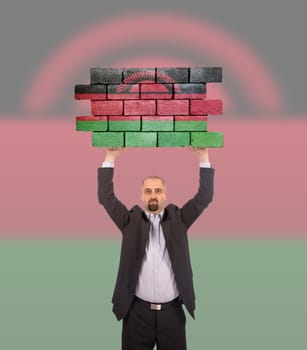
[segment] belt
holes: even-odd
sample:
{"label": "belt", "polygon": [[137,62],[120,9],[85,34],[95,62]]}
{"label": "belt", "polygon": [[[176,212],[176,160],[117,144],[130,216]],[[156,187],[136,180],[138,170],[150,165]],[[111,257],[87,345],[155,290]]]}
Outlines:
{"label": "belt", "polygon": [[149,309],[153,310],[158,311],[162,310],[170,306],[174,305],[180,301],[180,297],[178,297],[171,301],[164,303],[151,303],[143,300],[135,296],[135,302],[136,302],[145,306]]}

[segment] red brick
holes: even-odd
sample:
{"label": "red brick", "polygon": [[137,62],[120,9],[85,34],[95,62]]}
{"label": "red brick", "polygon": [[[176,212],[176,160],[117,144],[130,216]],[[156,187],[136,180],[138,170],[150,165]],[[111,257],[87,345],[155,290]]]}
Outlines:
{"label": "red brick", "polygon": [[209,114],[214,115],[218,115],[222,114],[223,109],[223,105],[222,100],[218,99],[214,99],[208,100],[210,99],[206,99],[202,100],[191,100],[191,114],[194,115],[207,115]]}
{"label": "red brick", "polygon": [[78,121],[107,121],[108,118],[105,116],[98,117],[92,116],[77,116],[76,119]]}
{"label": "red brick", "polygon": [[92,101],[91,104],[92,110],[92,114],[95,115],[119,115],[123,114],[123,101]]}
{"label": "red brick", "polygon": [[140,97],[142,98],[140,99],[171,99],[173,96],[173,85],[171,84],[162,84],[158,83],[156,84],[140,84],[141,88],[140,89],[141,93]]}
{"label": "red brick", "polygon": [[135,85],[127,84],[110,84],[107,89],[108,95],[107,94],[107,99],[112,100],[125,100],[138,99],[140,98],[139,93],[140,87],[139,89],[139,84],[133,84]]}
{"label": "red brick", "polygon": [[188,115],[189,113],[189,100],[158,100],[157,103],[157,114],[160,115]]}
{"label": "red brick", "polygon": [[144,101],[140,100],[130,100],[132,101],[127,100],[125,101],[124,102],[124,114],[127,115],[156,115],[156,101],[154,100],[148,100]]}
{"label": "red brick", "polygon": [[106,100],[106,94],[75,94],[75,96],[74,96],[76,100]]}

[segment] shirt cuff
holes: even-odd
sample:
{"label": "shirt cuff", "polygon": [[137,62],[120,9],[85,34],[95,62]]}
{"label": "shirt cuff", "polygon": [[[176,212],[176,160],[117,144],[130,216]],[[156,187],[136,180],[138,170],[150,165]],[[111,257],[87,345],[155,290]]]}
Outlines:
{"label": "shirt cuff", "polygon": [[102,168],[114,168],[114,163],[112,162],[103,162],[101,165]]}
{"label": "shirt cuff", "polygon": [[201,168],[211,168],[211,163],[209,162],[201,162],[200,165]]}

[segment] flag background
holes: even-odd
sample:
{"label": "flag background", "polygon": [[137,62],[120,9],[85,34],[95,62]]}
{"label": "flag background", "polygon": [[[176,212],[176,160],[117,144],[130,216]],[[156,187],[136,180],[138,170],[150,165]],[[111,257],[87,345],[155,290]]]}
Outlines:
{"label": "flag background", "polygon": [[[188,319],[188,340],[191,349],[203,348],[214,349],[306,349],[307,305],[306,301],[307,227],[304,213],[306,193],[306,68],[307,47],[304,43],[306,3],[299,0],[280,6],[276,0],[247,3],[241,0],[203,2],[199,0],[181,1],[158,0],[150,3],[115,0],[109,3],[93,0],[85,2],[66,0],[43,3],[37,0],[11,1],[2,4],[0,14],[1,63],[0,68],[0,161],[1,165],[0,198],[0,347],[5,350],[30,349],[48,349],[119,348],[121,326],[112,315],[110,302],[116,273],[120,244],[120,235],[97,202],[96,189],[96,169],[103,159],[104,150],[92,148],[89,133],[75,133],[75,115],[89,113],[89,104],[73,100],[74,84],[88,83],[90,66],[139,66],[152,65],[224,66],[224,81],[221,88],[213,86],[208,97],[222,97],[225,103],[224,116],[209,117],[208,125],[211,130],[225,132],[225,149],[210,150],[211,161],[216,169],[215,200],[191,230],[191,252],[197,296],[197,317],[195,321]],[[115,180],[118,195],[129,207],[138,201],[139,184],[142,178],[150,173],[160,173],[167,180],[170,201],[181,204],[195,192],[197,184],[197,162],[194,154],[185,149],[128,149],[118,161]]]}

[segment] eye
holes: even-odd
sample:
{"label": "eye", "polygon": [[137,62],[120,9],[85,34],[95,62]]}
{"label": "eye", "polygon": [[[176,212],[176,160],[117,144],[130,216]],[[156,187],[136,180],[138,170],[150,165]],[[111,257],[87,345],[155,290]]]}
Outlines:
{"label": "eye", "polygon": [[149,189],[145,189],[144,192],[146,194],[150,194],[151,192],[151,190]]}
{"label": "eye", "polygon": [[155,193],[160,194],[162,193],[162,190],[160,189],[155,189]]}

